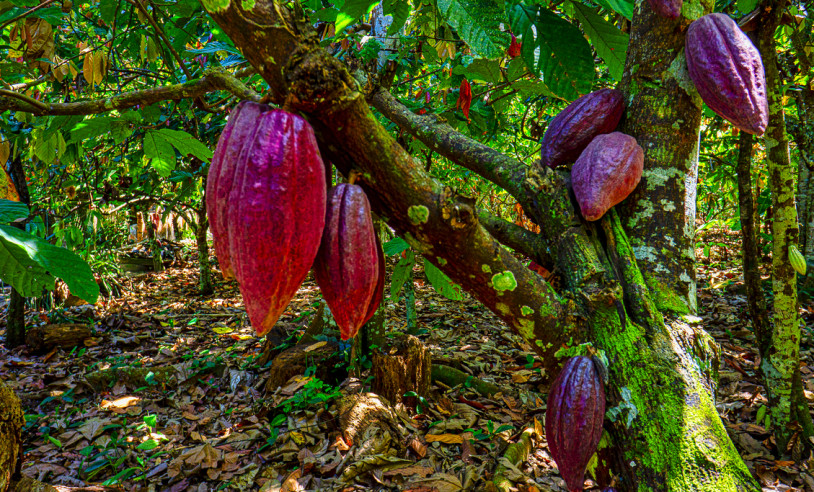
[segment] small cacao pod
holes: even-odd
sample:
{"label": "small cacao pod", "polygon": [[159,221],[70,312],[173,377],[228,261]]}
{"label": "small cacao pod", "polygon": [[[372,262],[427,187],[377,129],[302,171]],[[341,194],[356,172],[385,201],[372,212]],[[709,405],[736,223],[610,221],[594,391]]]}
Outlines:
{"label": "small cacao pod", "polygon": [[586,220],[593,221],[598,220],[612,207],[624,200],[637,186],[641,178],[643,170],[643,150],[631,136],[618,132],[597,136],[581,154],[571,169],[571,179],[574,192],[582,213]]}
{"label": "small cacao pod", "polygon": [[370,213],[369,201],[360,185],[340,184],[329,190],[324,230],[320,247],[314,265],[315,278],[339,328],[343,341],[352,338],[363,324],[372,316],[381,299],[381,289],[376,289],[383,280],[380,266],[383,266],[383,253],[381,257]]}
{"label": "small cacao pod", "polygon": [[542,141],[541,158],[542,164],[552,167],[568,162],[573,162],[597,135],[610,133],[617,127],[625,108],[623,92],[615,89],[602,89],[580,97],[570,104],[554,118],[550,122]]}
{"label": "small cacao pod", "polygon": [[227,205],[225,218],[231,263],[243,297],[248,315],[257,334],[261,336],[270,330],[295,294],[311,267],[318,251],[324,225],[326,200],[325,171],[313,130],[302,117],[279,110],[272,110],[262,114],[254,121],[255,131],[240,153]]}
{"label": "small cacao pod", "polygon": [[513,34],[511,34],[511,43],[508,49],[507,53],[510,58],[515,58],[521,55],[522,43],[518,42],[516,36]]}
{"label": "small cacao pod", "polygon": [[231,111],[228,121],[221,134],[212,158],[208,174],[206,186],[206,207],[216,255],[225,279],[234,278],[231,265],[227,235],[227,224],[225,219],[234,177],[238,164],[238,157],[245,143],[250,141],[256,127],[256,122],[260,115],[271,109],[269,106],[248,101],[242,101]]}
{"label": "small cacao pod", "polygon": [[712,13],[695,20],[689,27],[686,38],[685,52],[689,74],[701,97],[708,107],[741,130],[754,135],[763,135],[768,123],[768,105],[766,91],[764,69],[759,52],[749,39],[730,17],[722,13]]}
{"label": "small cacao pod", "polygon": [[550,452],[558,466],[561,475],[571,491],[582,491],[584,482],[584,473],[591,456],[595,453],[602,434],[605,406],[605,396],[604,385],[591,359],[584,356],[577,356],[568,360],[553,383],[548,397],[545,426],[546,438]]}
{"label": "small cacao pod", "polygon": [[798,249],[796,245],[793,244],[789,246],[789,259],[791,264],[795,271],[801,275],[806,275],[807,266],[805,258]]}
{"label": "small cacao pod", "polygon": [[650,7],[660,16],[672,19],[676,19],[680,17],[683,0],[648,0]]}

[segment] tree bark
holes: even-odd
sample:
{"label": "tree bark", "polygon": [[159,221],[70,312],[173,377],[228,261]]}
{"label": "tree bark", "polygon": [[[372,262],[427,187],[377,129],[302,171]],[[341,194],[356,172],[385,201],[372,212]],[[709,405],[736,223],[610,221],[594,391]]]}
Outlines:
{"label": "tree bark", "polygon": [[627,93],[628,107],[619,130],[633,136],[644,150],[645,160],[641,182],[619,209],[639,266],[659,310],[672,314],[696,313],[695,232],[697,171],[702,103],[687,72],[684,54],[686,29],[691,21],[711,11],[715,2],[704,0],[699,2],[684,3],[683,16],[675,20],[659,16],[644,2],[634,11],[625,69],[621,89]]}
{"label": "tree bark", "polygon": [[[797,212],[795,206],[794,178],[791,167],[781,84],[774,35],[787,4],[785,0],[766,3],[772,7],[759,27],[756,35],[766,75],[766,84],[769,107],[769,123],[764,137],[772,197],[773,218],[772,225],[773,249],[772,253],[774,306],[774,324],[770,338],[765,345],[760,346],[761,358],[760,368],[768,394],[772,425],[779,454],[785,454],[798,425],[812,429],[810,414],[800,415],[796,412],[794,382],[799,370],[801,331],[797,294],[797,275],[789,261],[789,246],[798,244]],[[799,421],[794,417],[801,417],[806,420]]]}
{"label": "tree bark", "polygon": [[[457,152],[455,161],[504,186],[544,231],[545,243],[562,276],[563,292],[556,292],[551,285],[512,256],[479,224],[473,202],[434,181],[376,120],[358,86],[338,60],[323,52],[308,21],[293,14],[281,1],[261,0],[251,3],[203,1],[204,7],[270,84],[272,99],[304,114],[314,128],[323,153],[344,175],[355,169],[375,211],[387,220],[417,251],[473,295],[531,344],[540,356],[547,376],[557,373],[556,350],[590,340],[609,360],[608,406],[626,415],[607,424],[618,460],[613,471],[622,477],[622,490],[760,490],[729,439],[698,364],[667,326],[653,301],[619,218],[614,210],[597,224],[583,224],[571,198],[565,173],[514,161],[473,141],[455,136],[459,146],[447,146],[443,138],[451,134],[437,131],[439,154]],[[366,96],[374,105],[391,104],[386,90],[372,89]],[[444,123],[436,120],[432,129],[444,129]],[[660,138],[673,139],[674,131]]]}
{"label": "tree bark", "polygon": [[195,228],[196,242],[198,251],[199,263],[199,293],[202,295],[208,295],[214,292],[212,281],[211,268],[209,260],[209,248],[207,240],[208,223],[208,219],[206,215],[206,208],[205,201],[201,199],[201,202],[196,209],[197,219],[197,224]]}
{"label": "tree bark", "polygon": [[12,391],[0,379],[0,492],[6,491],[12,482],[19,473],[22,456],[22,439],[21,434],[24,418],[20,401]]}
{"label": "tree bark", "polygon": [[[12,287],[8,309],[6,339],[6,344],[8,348],[16,347],[25,343],[25,333],[26,329],[25,320],[25,298]],[[19,196],[20,202],[30,206],[30,196],[20,155],[18,154],[10,159],[9,164],[9,174]],[[12,155],[14,154],[17,149],[12,149]],[[23,226],[18,225],[21,230]]]}

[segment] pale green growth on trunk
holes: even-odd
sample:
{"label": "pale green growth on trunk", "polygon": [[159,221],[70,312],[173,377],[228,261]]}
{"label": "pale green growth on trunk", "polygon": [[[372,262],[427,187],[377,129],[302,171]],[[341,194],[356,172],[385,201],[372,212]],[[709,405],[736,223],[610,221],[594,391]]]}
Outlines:
{"label": "pale green growth on trunk", "polygon": [[207,12],[212,12],[217,13],[222,12],[228,9],[230,4],[230,0],[201,0],[202,5]]}
{"label": "pale green growth on trunk", "polygon": [[423,205],[414,206],[414,205],[409,207],[408,211],[408,215],[412,224],[415,225],[427,223],[429,218],[429,211],[427,207]]}
{"label": "pale green growth on trunk", "polygon": [[492,279],[492,283],[495,290],[500,291],[498,292],[507,290],[512,291],[517,287],[517,282],[512,271],[506,271],[493,275]]}

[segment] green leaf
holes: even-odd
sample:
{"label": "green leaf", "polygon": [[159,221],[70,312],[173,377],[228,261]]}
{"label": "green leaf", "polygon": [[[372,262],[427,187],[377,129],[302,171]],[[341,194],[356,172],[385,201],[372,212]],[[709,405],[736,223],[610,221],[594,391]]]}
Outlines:
{"label": "green leaf", "polygon": [[481,57],[490,58],[502,57],[511,42],[509,34],[500,30],[500,25],[506,20],[502,8],[503,2],[497,2],[493,0],[438,0],[438,9],[444,20],[456,30],[458,34],[469,46],[476,53]]}
{"label": "green leaf", "polygon": [[[758,0],[737,0],[737,8],[740,12],[744,13],[748,13],[754,10],[757,6],[759,2]],[[757,419],[758,421],[761,419]]]}
{"label": "green leaf", "polygon": [[37,237],[10,226],[0,225],[0,279],[10,284],[25,297],[39,296],[43,288],[54,289],[54,276],[64,280],[73,294],[90,303],[95,303],[99,294],[99,287],[87,263],[76,254],[66,249],[55,246]]}
{"label": "green leaf", "polygon": [[499,61],[495,60],[489,60],[480,58],[475,60],[467,66],[459,65],[453,69],[453,74],[458,75],[465,75],[471,81],[475,80],[493,84],[498,83],[502,80],[502,74]]}
{"label": "green leaf", "polygon": [[346,28],[362,16],[370,12],[379,2],[378,0],[347,0],[337,16],[336,20],[335,29],[337,35],[340,35],[344,30]]}
{"label": "green leaf", "polygon": [[394,268],[391,278],[390,295],[392,300],[398,296],[401,289],[405,283],[410,277],[410,275],[415,264],[415,255],[412,250],[408,250],[405,258],[400,259]]}
{"label": "green leaf", "polygon": [[627,0],[596,0],[596,3],[603,7],[614,11],[620,14],[629,20],[632,20],[632,16],[635,6],[635,2]]}
{"label": "green leaf", "polygon": [[27,205],[23,203],[4,199],[0,199],[0,224],[6,224],[16,220],[28,217],[29,213],[29,209]]}
{"label": "green leaf", "polygon": [[56,136],[52,135],[49,139],[41,138],[35,140],[34,149],[34,155],[40,160],[47,164],[53,163],[56,158],[57,142]]}
{"label": "green leaf", "polygon": [[400,253],[411,247],[406,241],[399,237],[395,237],[395,238],[383,244],[383,250],[384,254],[388,256],[392,256]]}
{"label": "green leaf", "polygon": [[571,100],[590,92],[594,75],[594,64],[591,48],[579,29],[553,13],[538,6],[515,5],[509,12],[509,20],[513,32],[522,37],[521,55],[532,72],[540,75],[548,88],[563,99]]}
{"label": "green leaf", "polygon": [[462,291],[460,286],[452,282],[450,278],[425,258],[424,261],[425,274],[428,280],[433,286],[438,293],[449,299],[458,301],[463,299]]}
{"label": "green leaf", "polygon": [[409,2],[402,0],[384,0],[382,1],[384,15],[393,15],[393,20],[386,33],[388,36],[392,36],[401,31],[407,20],[411,12],[411,8]]}
{"label": "green leaf", "polygon": [[158,132],[179,151],[184,156],[192,155],[201,160],[208,163],[214,153],[205,145],[188,133],[181,131],[167,129],[163,129]]}
{"label": "green leaf", "polygon": [[612,77],[617,81],[621,81],[629,39],[629,35],[623,32],[585,5],[574,2],[575,15],[584,31],[589,37],[597,53],[605,62]]}
{"label": "green leaf", "polygon": [[145,158],[150,159],[151,164],[162,177],[168,177],[175,167],[176,157],[172,145],[166,140],[162,134],[155,130],[149,130],[144,137],[143,145]]}
{"label": "green leaf", "polygon": [[94,116],[76,124],[71,134],[70,142],[81,142],[85,139],[94,137],[105,134],[109,131],[111,124],[116,118],[104,116]]}
{"label": "green leaf", "polygon": [[149,439],[149,440],[143,442],[137,446],[137,449],[142,450],[148,451],[154,449],[159,446],[159,442],[153,439]]}

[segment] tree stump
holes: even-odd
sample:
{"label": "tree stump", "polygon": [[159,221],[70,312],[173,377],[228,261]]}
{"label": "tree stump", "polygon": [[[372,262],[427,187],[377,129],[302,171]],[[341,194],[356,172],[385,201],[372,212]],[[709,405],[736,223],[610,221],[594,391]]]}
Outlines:
{"label": "tree stump", "polygon": [[[265,389],[270,392],[283,385],[293,376],[304,374],[307,368],[311,365],[316,366],[315,377],[334,385],[338,379],[335,373],[336,366],[341,366],[342,360],[338,353],[339,347],[336,342],[301,343],[284,351],[273,359]],[[340,380],[345,378],[345,374]]]}
{"label": "tree stump", "polygon": [[26,343],[33,352],[45,352],[50,350],[55,347],[59,347],[68,349],[77,346],[84,346],[84,341],[91,337],[91,331],[87,325],[79,324],[52,324],[50,325],[38,326],[30,328],[26,336]]}
{"label": "tree stump", "polygon": [[421,396],[427,395],[430,387],[431,377],[431,354],[419,339],[411,335],[406,335],[401,337],[394,339],[390,346],[382,351],[374,351],[372,361],[372,373],[374,377],[372,388],[374,392],[395,403],[402,402],[406,405],[414,408],[418,399],[414,397],[404,397],[405,393],[412,391]]}
{"label": "tree stump", "polygon": [[24,417],[20,402],[16,395],[0,379],[0,492],[8,491],[12,479],[18,471],[21,458],[22,444],[21,432],[24,422]]}

